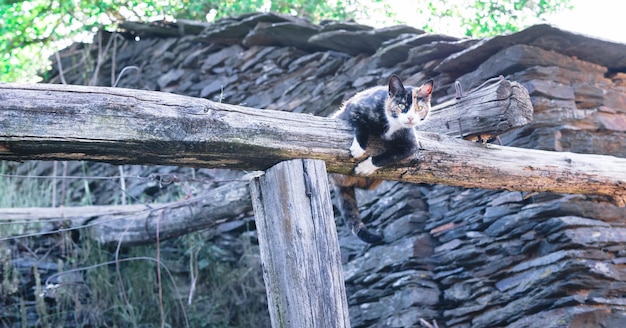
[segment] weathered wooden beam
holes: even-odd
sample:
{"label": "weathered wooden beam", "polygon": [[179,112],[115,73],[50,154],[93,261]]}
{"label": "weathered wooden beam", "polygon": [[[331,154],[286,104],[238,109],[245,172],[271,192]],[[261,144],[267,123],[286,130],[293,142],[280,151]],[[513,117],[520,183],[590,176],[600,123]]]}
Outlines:
{"label": "weathered wooden beam", "polygon": [[338,327],[350,327],[348,310],[338,241],[330,197],[329,185],[324,162],[317,160],[293,160],[279,163],[251,182],[250,189],[254,211],[272,327],[296,328],[305,327],[315,328]]}
{"label": "weathered wooden beam", "polygon": [[[94,160],[110,162],[233,168],[252,170],[264,170],[281,161],[300,158],[320,159],[326,162],[329,172],[349,174],[355,164],[348,151],[352,138],[350,127],[337,120],[309,115],[256,109],[216,103],[206,100],[164,93],[123,89],[52,85],[10,85],[0,85],[0,159],[12,160],[35,159],[61,159]],[[375,173],[375,178],[410,182],[441,183],[465,187],[581,194],[595,194],[613,197],[620,206],[626,205],[626,159],[608,156],[553,152],[476,144],[432,133],[417,131],[421,149],[412,159]],[[519,94],[511,92],[511,98],[502,104],[529,102],[529,99],[517,99]],[[441,120],[440,130],[446,124]]]}
{"label": "weathered wooden beam", "polygon": [[[305,157],[310,154],[324,160],[338,156],[342,149],[327,149],[344,141],[348,128],[339,121],[314,116],[274,111],[262,111],[250,108],[216,103],[208,100],[165,93],[115,88],[36,84],[32,85],[5,84],[0,86],[0,158],[11,160],[34,159],[79,159],[104,161],[117,163],[161,164],[239,168],[264,170],[282,160]],[[504,132],[511,128],[529,123],[532,117],[532,107],[529,96],[519,84],[502,80],[459,100],[452,100],[435,107],[431,118],[424,130],[453,136],[472,135]],[[313,154],[322,149],[326,154]]]}
{"label": "weathered wooden beam", "polygon": [[[14,208],[0,209],[0,222],[3,226],[12,222],[22,225],[28,230],[28,224],[44,225],[33,232],[47,231],[56,232],[65,229],[81,229],[88,228],[89,237],[103,244],[115,244],[119,242],[126,246],[155,243],[156,239],[156,230],[160,232],[159,239],[164,240],[221,224],[236,219],[252,211],[248,182],[254,175],[247,175],[240,181],[231,182],[225,185],[209,190],[198,196],[189,199],[168,203],[144,205],[94,206],[47,208]],[[32,232],[28,231],[21,234]]]}
{"label": "weathered wooden beam", "polygon": [[503,133],[513,128],[522,126],[531,122],[533,117],[533,111],[528,92],[523,86],[516,82],[511,82],[499,77],[487,81],[479,88],[463,91],[461,84],[457,92],[459,97],[433,107],[430,118],[419,127],[420,130],[440,133],[455,137],[462,137],[466,139],[494,137]]}

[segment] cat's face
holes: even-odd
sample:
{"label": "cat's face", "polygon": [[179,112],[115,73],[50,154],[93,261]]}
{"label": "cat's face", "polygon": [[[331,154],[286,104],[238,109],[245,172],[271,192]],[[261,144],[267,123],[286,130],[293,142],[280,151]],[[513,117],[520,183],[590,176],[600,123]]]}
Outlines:
{"label": "cat's face", "polygon": [[427,118],[430,111],[430,100],[434,81],[430,80],[418,88],[412,87],[405,88],[400,80],[397,76],[393,75],[390,80],[389,85],[389,96],[386,103],[386,113],[388,121],[392,125],[398,125],[404,128],[412,128]]}

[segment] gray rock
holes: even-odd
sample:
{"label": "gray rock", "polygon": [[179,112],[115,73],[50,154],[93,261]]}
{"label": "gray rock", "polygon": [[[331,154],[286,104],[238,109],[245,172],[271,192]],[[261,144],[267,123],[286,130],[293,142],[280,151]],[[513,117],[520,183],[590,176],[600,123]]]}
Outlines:
{"label": "gray rock", "polygon": [[[450,56],[437,67],[435,71],[444,72],[451,72],[459,75],[474,70],[496,52],[515,44],[525,44],[560,53],[566,56],[574,57],[612,69],[618,69],[626,67],[626,59],[623,55],[626,51],[626,45],[593,38],[559,29],[546,24],[533,26],[516,33],[488,38],[463,51]],[[604,49],[599,53],[597,49]]]}
{"label": "gray rock", "polygon": [[459,52],[476,43],[478,40],[469,39],[471,40],[462,40],[454,42],[442,41],[437,41],[427,44],[414,47],[409,50],[407,59],[404,65],[423,65],[434,60],[441,60],[449,56],[454,53]]}
{"label": "gray rock", "polygon": [[200,95],[201,98],[205,98],[215,93],[221,93],[228,89],[232,88],[231,83],[236,82],[238,78],[235,74],[234,76],[224,77],[219,78],[212,80],[209,84],[202,88]]}
{"label": "gray rock", "polygon": [[425,32],[418,29],[406,26],[400,25],[396,26],[371,30],[359,30],[355,31],[341,30],[334,30],[327,32],[322,32],[313,36],[309,40],[310,43],[317,46],[341,52],[347,53],[351,55],[366,54],[371,54],[375,53],[382,43],[387,40],[398,36],[405,33],[420,34]]}
{"label": "gray rock", "polygon": [[496,76],[511,74],[535,66],[557,66],[572,70],[583,71],[587,71],[601,74],[607,71],[606,67],[577,59],[555,52],[544,50],[538,47],[520,44],[516,44],[506,48],[494,54],[479,65],[478,69],[462,76],[459,79],[463,86],[468,89],[477,86],[486,80]]}
{"label": "gray rock", "polygon": [[435,43],[439,44],[445,42],[448,44],[452,44],[459,39],[456,38],[439,34],[427,34],[404,34],[393,40],[383,43],[382,47],[373,55],[373,59],[378,61],[378,65],[382,67],[391,67],[405,61],[411,53],[410,50],[419,46]]}
{"label": "gray rock", "polygon": [[531,96],[535,96],[546,97],[552,99],[575,100],[574,89],[572,86],[562,84],[551,81],[534,80],[523,84],[526,88]]}
{"label": "gray rock", "polygon": [[201,71],[205,73],[208,72],[215,67],[225,64],[224,63],[227,59],[239,56],[243,50],[239,45],[235,45],[228,47],[224,48],[221,50],[211,54],[204,59],[201,67]]}
{"label": "gray rock", "polygon": [[271,46],[294,47],[307,51],[316,51],[323,50],[323,48],[310,44],[308,41],[310,37],[318,33],[320,27],[310,24],[306,24],[302,22],[282,22],[278,23],[259,23],[242,41],[244,45],[248,47],[255,46]]}
{"label": "gray rock", "polygon": [[157,81],[157,85],[158,84],[160,89],[164,89],[165,87],[169,86],[174,83],[179,82],[179,79],[185,74],[185,70],[181,69],[174,69],[161,76]]}
{"label": "gray rock", "polygon": [[237,17],[221,19],[217,21],[198,36],[195,40],[209,43],[210,42],[221,44],[240,44],[245,36],[260,22],[264,22],[271,23],[288,21],[295,18],[288,16],[275,13],[252,13],[250,14],[245,14]]}

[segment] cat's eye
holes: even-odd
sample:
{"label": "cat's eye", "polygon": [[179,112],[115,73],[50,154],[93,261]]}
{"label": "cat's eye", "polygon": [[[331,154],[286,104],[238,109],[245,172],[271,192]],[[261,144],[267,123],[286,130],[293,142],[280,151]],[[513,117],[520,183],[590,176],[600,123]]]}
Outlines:
{"label": "cat's eye", "polygon": [[426,110],[426,107],[424,106],[420,106],[422,105],[418,106],[418,111],[421,111],[419,112],[424,111]]}
{"label": "cat's eye", "polygon": [[406,106],[403,104],[401,103],[396,106],[401,110],[404,110]]}

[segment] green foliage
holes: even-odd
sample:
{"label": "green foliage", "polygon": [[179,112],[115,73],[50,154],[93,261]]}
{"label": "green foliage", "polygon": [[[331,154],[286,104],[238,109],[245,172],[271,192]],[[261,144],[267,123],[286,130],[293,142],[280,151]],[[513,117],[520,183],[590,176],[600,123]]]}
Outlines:
{"label": "green foliage", "polygon": [[537,22],[549,14],[569,8],[569,0],[484,0],[480,1],[460,0],[435,2],[424,0],[415,0],[411,6],[380,0],[357,1],[353,0],[149,0],[105,0],[101,1],[83,0],[66,1],[56,0],[0,0],[0,82],[33,80],[38,70],[47,70],[44,64],[55,49],[65,47],[70,41],[81,40],[91,41],[91,31],[99,27],[114,28],[117,23],[127,20],[146,21],[167,18],[202,20],[258,11],[271,11],[303,16],[317,22],[326,19],[344,20],[349,19],[365,20],[366,24],[376,23],[381,24],[405,23],[422,27],[430,31],[455,35],[461,33],[468,36],[479,37],[514,31]]}
{"label": "green foliage", "polygon": [[461,0],[435,2],[420,0],[418,6],[422,15],[427,15],[428,19],[424,27],[430,31],[441,31],[442,26],[450,25],[461,30],[464,35],[474,37],[481,37],[490,36],[517,31],[522,28],[538,23],[550,14],[570,9],[570,0],[483,0],[479,1]]}
{"label": "green foliage", "polygon": [[328,18],[337,19],[349,18],[346,7],[351,1],[324,2],[313,0],[280,0],[276,1],[256,0],[150,0],[146,1],[132,0],[106,0],[102,1],[82,0],[70,1],[52,0],[0,0],[0,82],[32,79],[38,70],[47,69],[40,63],[45,63],[48,56],[52,54],[52,49],[67,46],[67,40],[90,39],[90,31],[98,27],[113,28],[116,24],[126,20],[135,21],[147,21],[162,18],[171,18],[202,20],[240,14],[248,12],[270,10],[278,12],[295,14],[308,17],[315,21]]}
{"label": "green foliage", "polygon": [[[39,68],[42,68],[40,63],[45,62],[43,50],[55,43],[75,37],[81,33],[85,33],[100,25],[109,26],[125,18],[138,20],[156,16],[174,10],[169,0],[157,0],[146,2],[132,1],[107,0],[98,2],[87,0],[71,1],[27,0],[23,1],[3,0],[0,4],[0,81],[22,80]],[[177,2],[182,6],[182,0]],[[48,57],[52,52],[47,51]]]}

